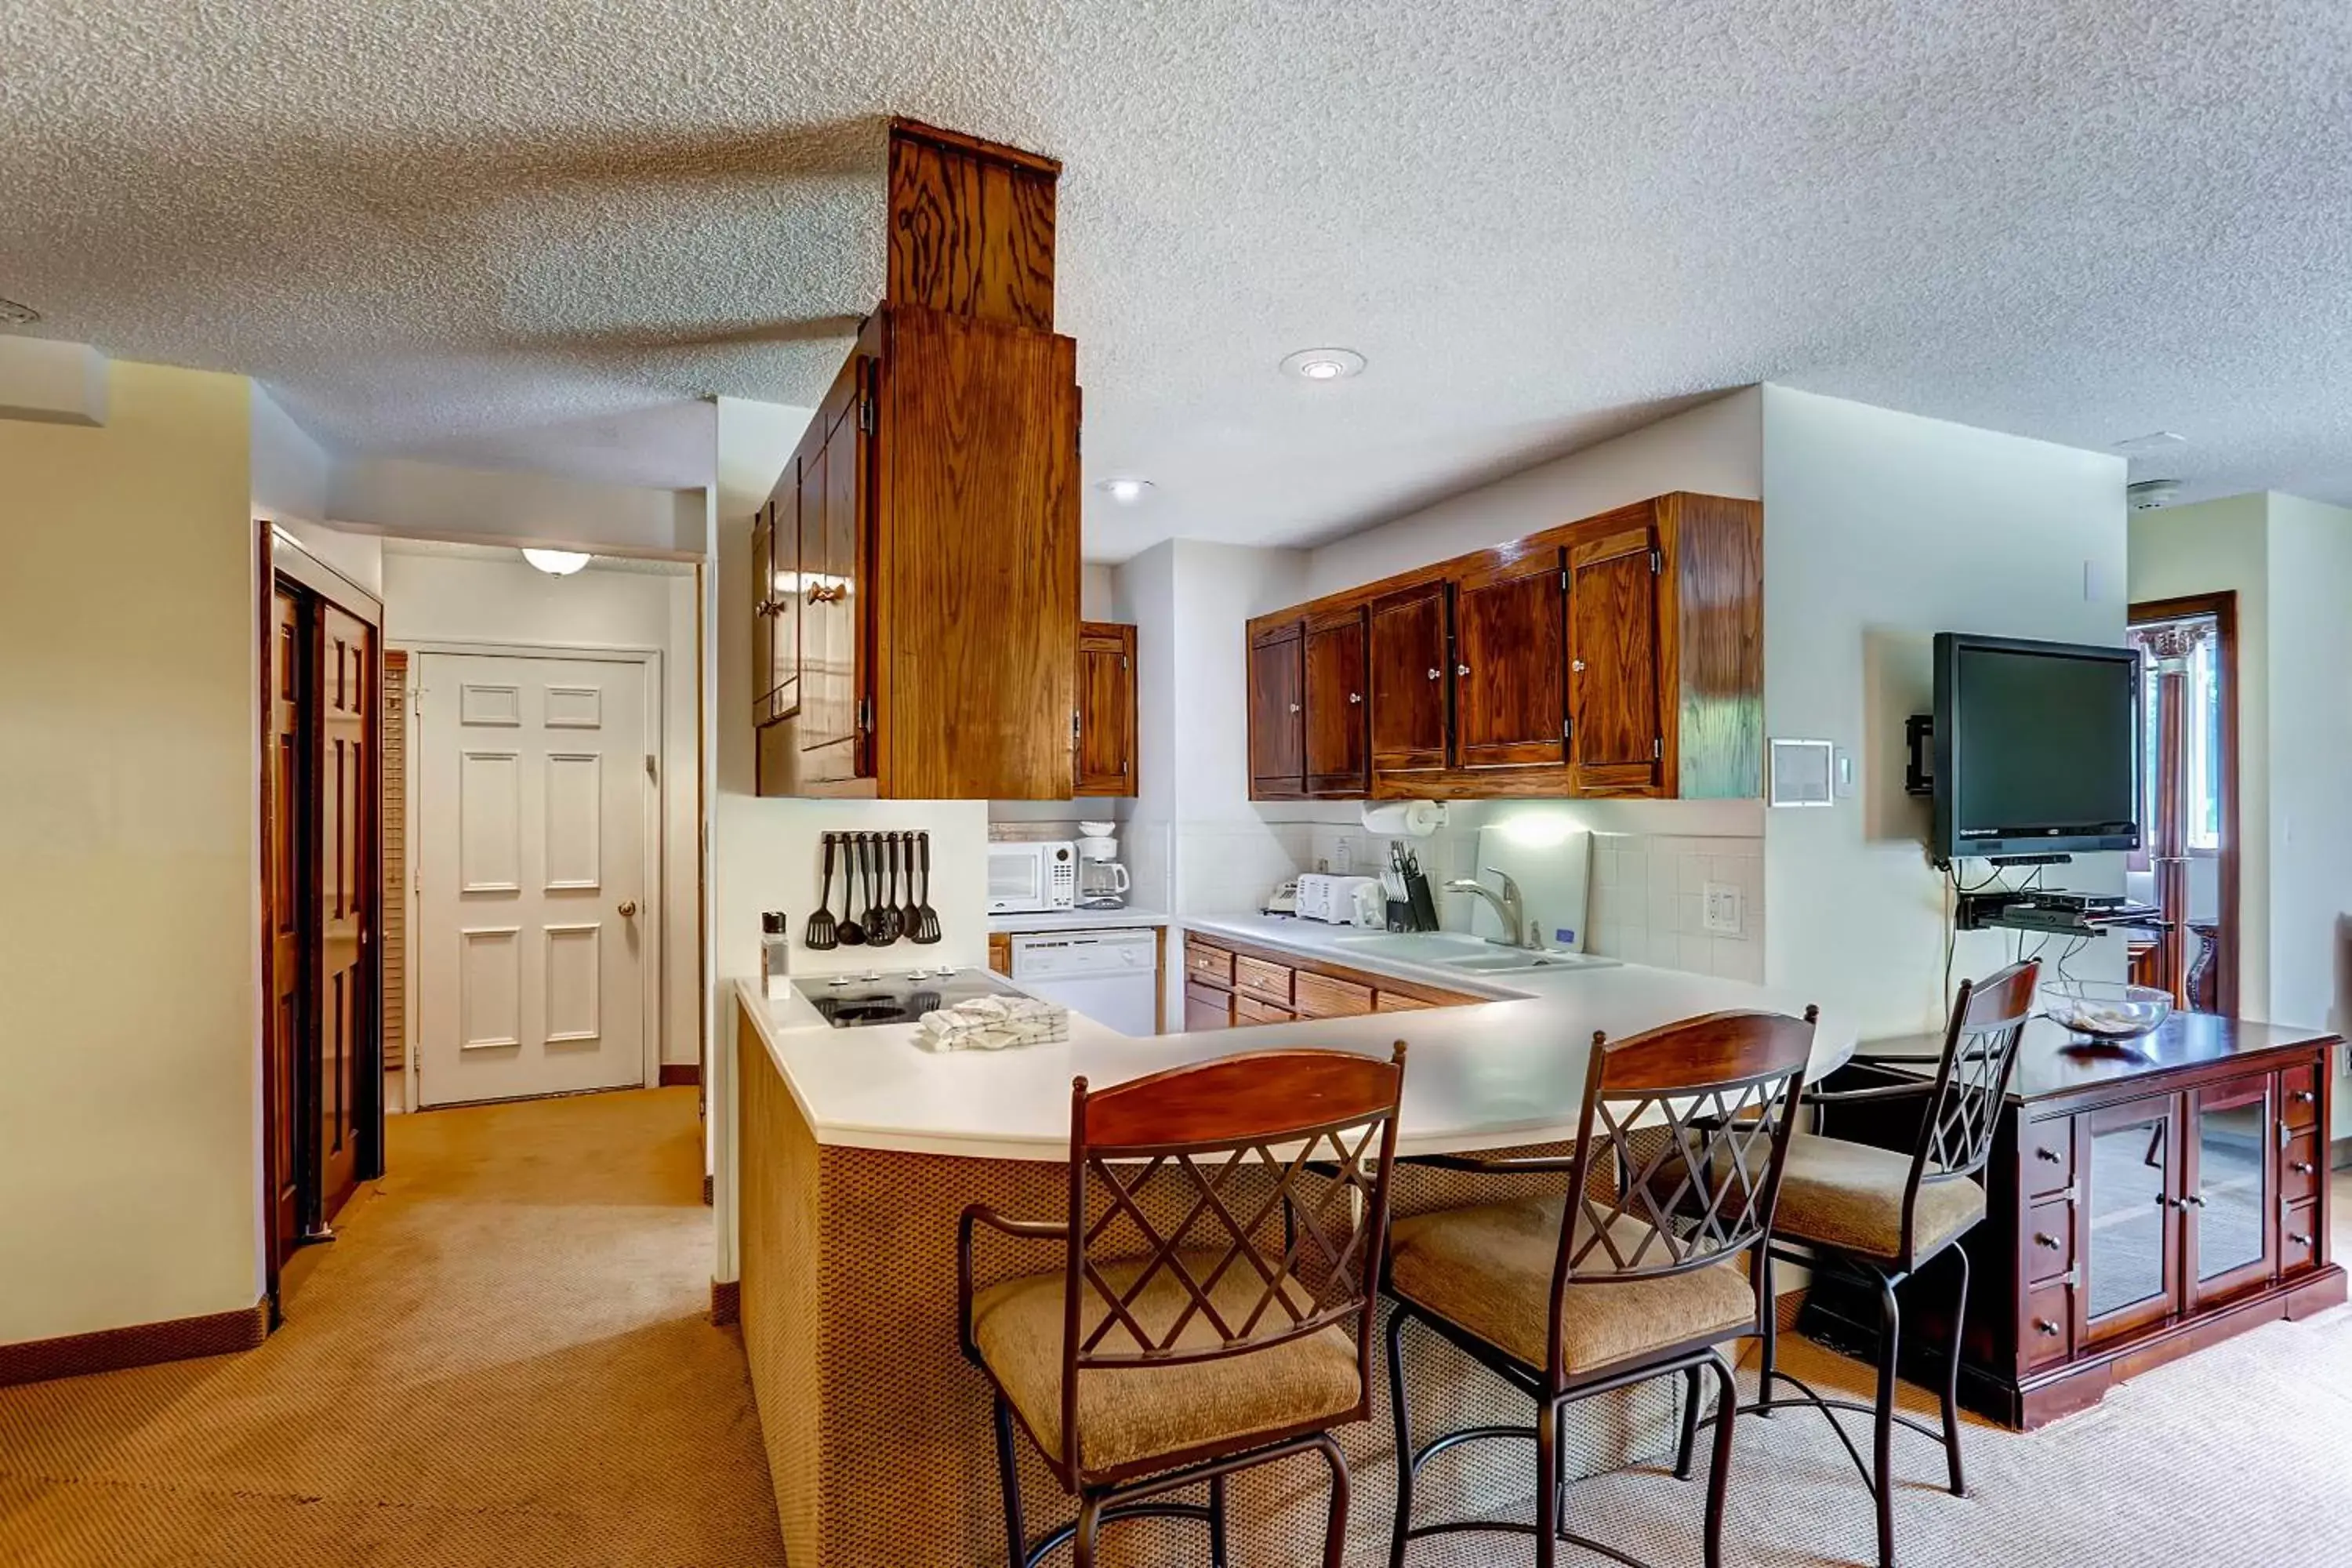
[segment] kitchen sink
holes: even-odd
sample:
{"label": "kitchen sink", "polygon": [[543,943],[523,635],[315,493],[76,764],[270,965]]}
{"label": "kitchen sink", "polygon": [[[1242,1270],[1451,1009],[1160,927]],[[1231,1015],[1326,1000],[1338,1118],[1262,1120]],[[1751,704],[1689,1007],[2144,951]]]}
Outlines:
{"label": "kitchen sink", "polygon": [[1507,973],[1555,968],[1591,968],[1617,966],[1620,961],[1603,957],[1570,952],[1546,952],[1507,950],[1486,955],[1462,957],[1442,961],[1447,967],[1476,973]]}
{"label": "kitchen sink", "polygon": [[1335,939],[1337,944],[1375,957],[1458,970],[1468,973],[1489,974],[1532,972],[1539,969],[1611,967],[1619,961],[1580,953],[1510,948],[1483,938],[1464,934],[1438,932],[1434,933],[1389,933]]}

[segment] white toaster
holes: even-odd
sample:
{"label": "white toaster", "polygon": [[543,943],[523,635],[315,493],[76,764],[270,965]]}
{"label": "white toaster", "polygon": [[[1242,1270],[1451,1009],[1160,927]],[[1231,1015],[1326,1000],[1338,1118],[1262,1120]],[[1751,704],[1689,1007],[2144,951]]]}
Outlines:
{"label": "white toaster", "polygon": [[1377,889],[1380,881],[1372,877],[1309,873],[1299,876],[1297,912],[1299,918],[1337,924],[1354,924],[1357,920],[1358,889],[1368,887]]}

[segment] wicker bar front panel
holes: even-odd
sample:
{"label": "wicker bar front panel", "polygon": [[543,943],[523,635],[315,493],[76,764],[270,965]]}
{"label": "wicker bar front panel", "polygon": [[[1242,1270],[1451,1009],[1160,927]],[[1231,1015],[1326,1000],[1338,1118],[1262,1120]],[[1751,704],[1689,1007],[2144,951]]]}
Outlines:
{"label": "wicker bar front panel", "polygon": [[[986,1383],[958,1350],[955,1237],[961,1208],[981,1200],[1015,1216],[1061,1218],[1067,1202],[1066,1168],[1058,1163],[919,1155],[817,1144],[754,1029],[740,1035],[742,1324],[788,1552],[796,1568],[987,1568],[1005,1562]],[[1247,1472],[1231,1482],[1232,1543],[1236,1562],[1290,1564],[1318,1560],[1328,1491],[1325,1468],[1312,1457]],[[1571,1476],[1670,1452],[1680,1383],[1671,1380],[1570,1407],[1565,1441]],[[1417,1433],[1532,1420],[1531,1405],[1445,1345],[1409,1332],[1407,1369]],[[1531,1514],[1533,1444],[1468,1444],[1423,1472],[1415,1515],[1425,1521],[1475,1511]],[[1372,1419],[1338,1429],[1355,1483],[1349,1563],[1385,1563],[1394,1491],[1385,1372],[1376,1346]],[[1175,1568],[1206,1560],[1199,1525],[1135,1521],[1104,1532],[1103,1568]],[[1397,1213],[1405,1214],[1510,1196],[1512,1184],[1406,1167],[1392,1184]],[[1059,1246],[984,1237],[978,1253],[979,1283],[1060,1267]],[[1072,1507],[1024,1439],[1024,1491],[1033,1534],[1066,1521]],[[1496,1538],[1457,1537],[1416,1545],[1414,1568],[1492,1562]]]}

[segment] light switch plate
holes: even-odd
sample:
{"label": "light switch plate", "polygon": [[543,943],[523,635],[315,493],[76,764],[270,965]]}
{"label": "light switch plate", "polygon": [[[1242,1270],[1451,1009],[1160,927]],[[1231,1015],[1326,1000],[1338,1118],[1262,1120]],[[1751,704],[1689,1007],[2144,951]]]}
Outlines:
{"label": "light switch plate", "polygon": [[1703,927],[1709,933],[1738,936],[1743,930],[1743,894],[1738,885],[1710,881],[1703,885],[1704,908]]}

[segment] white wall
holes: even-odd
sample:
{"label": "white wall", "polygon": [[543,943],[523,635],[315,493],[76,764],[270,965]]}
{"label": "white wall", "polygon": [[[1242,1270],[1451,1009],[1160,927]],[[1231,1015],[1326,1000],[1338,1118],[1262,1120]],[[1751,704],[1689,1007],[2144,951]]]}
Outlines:
{"label": "white wall", "polygon": [[2267,497],[2256,494],[2132,514],[2128,525],[2128,597],[2133,603],[2223,591],[2236,593],[2239,746],[2240,900],[2238,1012],[2249,1019],[2273,1018],[2271,994],[2271,607]]}
{"label": "white wall", "polygon": [[367,593],[381,597],[383,541],[373,534],[327,527],[333,465],[331,455],[257,383],[251,385],[252,410],[250,452],[253,516],[270,521],[307,552]]}
{"label": "white wall", "polygon": [[89,344],[12,335],[0,336],[0,419],[98,426],[106,425],[109,415],[110,364],[105,356]]}
{"label": "white wall", "polygon": [[[1927,807],[1903,794],[1905,718],[1932,708],[1929,638],[1944,630],[2118,645],[2126,630],[2124,460],[1768,385],[1762,393],[1767,735],[1831,739],[1854,755],[1857,793],[1831,808],[1768,811],[1765,826],[1766,970],[1771,984],[1845,1011],[1864,1037],[1940,1026],[1947,1006],[1940,983],[1947,915],[1943,879],[1927,862]],[[2009,960],[2010,937],[1981,931],[1960,937],[1954,977],[1986,973]],[[2122,889],[2121,855],[2080,857],[2057,884],[2096,892]],[[2093,942],[2072,966],[2078,975],[2120,978],[2124,963],[2120,938]]]}
{"label": "white wall", "polygon": [[0,419],[0,1343],[249,1309],[261,1295],[257,551],[251,513],[247,384],[239,377],[119,362],[110,366],[104,427]]}
{"label": "white wall", "polygon": [[404,552],[396,546],[383,557],[385,637],[389,646],[467,642],[658,650],[662,657],[663,826],[661,836],[662,972],[654,981],[661,987],[662,1061],[689,1063],[698,1059],[701,1005],[698,858],[700,811],[696,578],[591,567],[568,577],[551,576],[520,561]]}
{"label": "white wall", "polygon": [[1535,531],[1675,490],[1753,500],[1761,497],[1761,389],[1750,386],[1589,447],[1455,495],[1400,519],[1316,549],[1307,563],[1306,597],[1315,597],[1522,537]]}
{"label": "white wall", "polygon": [[414,537],[465,540],[474,538],[626,552],[700,554],[705,545],[706,501],[700,491],[638,488],[568,479],[530,472],[470,468],[402,458],[360,458],[337,466],[331,480],[328,514],[334,521]]}

